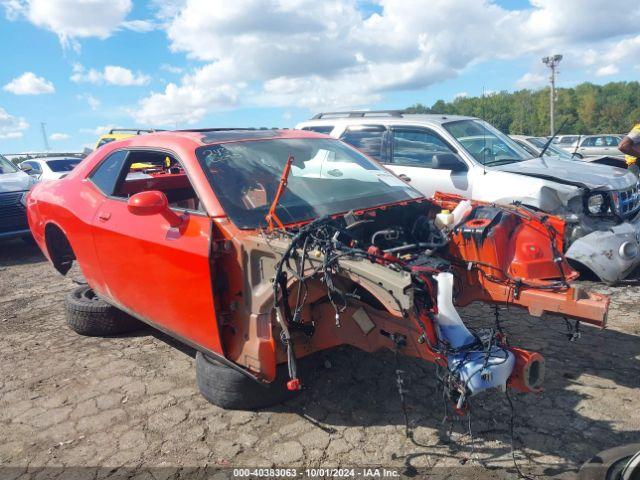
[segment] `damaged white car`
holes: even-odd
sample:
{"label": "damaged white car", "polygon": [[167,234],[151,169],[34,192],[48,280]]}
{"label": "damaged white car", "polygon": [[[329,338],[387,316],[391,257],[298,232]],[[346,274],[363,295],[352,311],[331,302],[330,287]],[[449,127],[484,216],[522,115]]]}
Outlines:
{"label": "damaged white car", "polygon": [[454,193],[471,199],[504,204],[517,203],[561,217],[565,222],[565,255],[572,263],[588,268],[606,284],[615,284],[628,276],[640,263],[640,199],[637,177],[631,172],[606,165],[588,164],[578,161],[534,157],[497,129],[477,118],[445,115],[416,115],[393,111],[375,112],[346,112],[317,114],[312,120],[301,123],[296,128],[330,134],[347,142],[380,161],[426,196],[431,196],[436,192]]}

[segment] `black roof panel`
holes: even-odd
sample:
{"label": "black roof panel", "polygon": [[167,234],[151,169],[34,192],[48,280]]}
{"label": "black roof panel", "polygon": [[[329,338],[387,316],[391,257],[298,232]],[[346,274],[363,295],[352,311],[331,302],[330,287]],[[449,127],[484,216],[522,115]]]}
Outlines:
{"label": "black roof panel", "polygon": [[275,138],[281,136],[281,134],[278,129],[236,128],[210,128],[206,129],[197,129],[181,130],[179,131],[198,132],[203,134],[201,141],[206,144],[228,141],[251,139],[262,139]]}

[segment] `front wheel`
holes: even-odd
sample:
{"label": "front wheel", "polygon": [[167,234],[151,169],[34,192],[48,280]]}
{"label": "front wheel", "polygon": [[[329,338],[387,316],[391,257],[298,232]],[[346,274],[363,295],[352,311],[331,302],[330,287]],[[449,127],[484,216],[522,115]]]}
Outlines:
{"label": "front wheel", "polygon": [[133,331],[141,328],[145,325],[102,300],[88,285],[83,285],[70,292],[65,301],[66,320],[69,327],[75,332],[81,335],[92,336],[109,336]]}
{"label": "front wheel", "polygon": [[214,360],[200,352],[196,353],[196,378],[200,393],[211,403],[224,409],[243,410],[255,410],[281,403],[294,397],[297,393],[290,391],[286,388],[287,372],[286,364],[278,366],[276,378],[271,384],[261,384],[235,369]]}

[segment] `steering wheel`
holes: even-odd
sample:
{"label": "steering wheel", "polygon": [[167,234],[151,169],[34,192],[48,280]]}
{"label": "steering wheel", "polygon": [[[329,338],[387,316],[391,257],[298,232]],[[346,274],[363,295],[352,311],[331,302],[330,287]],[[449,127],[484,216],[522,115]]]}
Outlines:
{"label": "steering wheel", "polygon": [[493,150],[488,146],[484,146],[479,152],[479,154],[481,154],[484,156],[493,156]]}
{"label": "steering wheel", "polygon": [[479,151],[479,155],[481,159],[482,163],[485,163],[487,159],[490,159],[495,157],[495,155],[491,147],[487,146],[485,146]]}

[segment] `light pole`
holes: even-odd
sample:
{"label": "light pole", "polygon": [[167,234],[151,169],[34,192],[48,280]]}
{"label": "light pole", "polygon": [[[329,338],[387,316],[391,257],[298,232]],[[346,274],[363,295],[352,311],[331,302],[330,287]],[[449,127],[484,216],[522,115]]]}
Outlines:
{"label": "light pole", "polygon": [[551,71],[550,80],[550,135],[555,135],[555,80],[556,68],[564,56],[557,54],[556,55],[545,57],[542,60],[543,63],[549,67]]}
{"label": "light pole", "polygon": [[46,131],[46,124],[43,122],[41,122],[41,130],[43,138],[43,141],[46,153],[47,152],[49,152],[50,148],[48,143]]}

